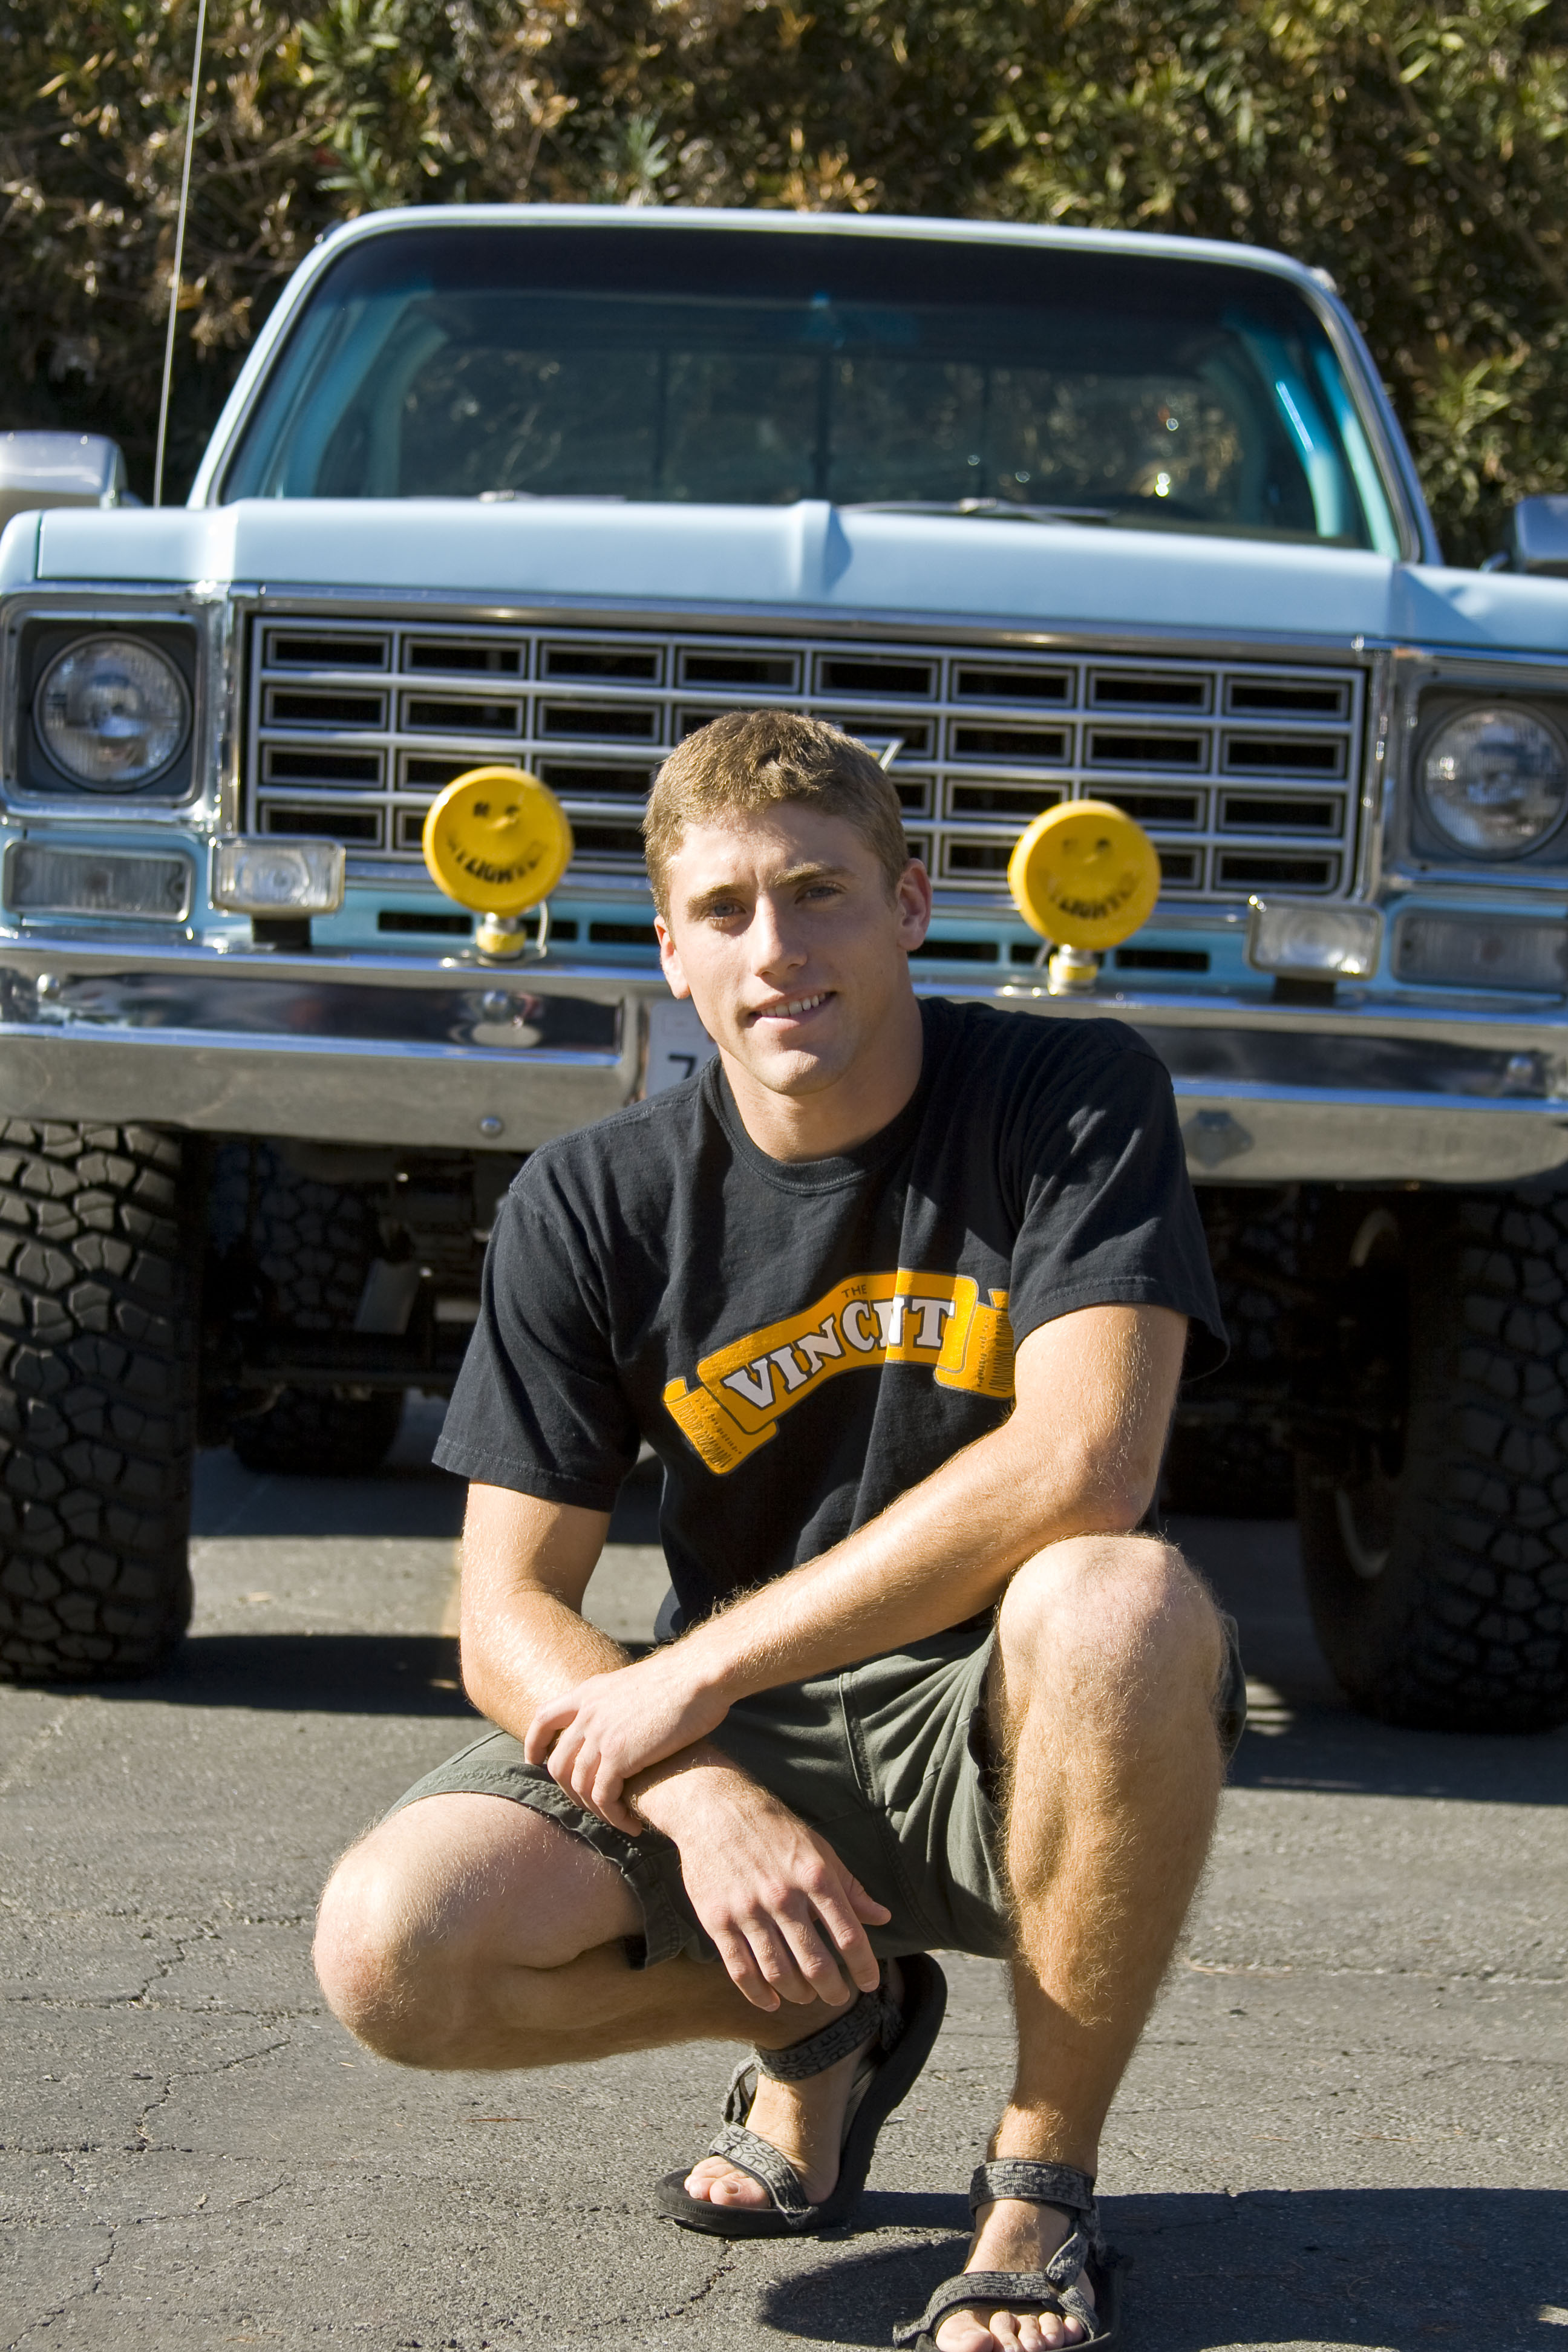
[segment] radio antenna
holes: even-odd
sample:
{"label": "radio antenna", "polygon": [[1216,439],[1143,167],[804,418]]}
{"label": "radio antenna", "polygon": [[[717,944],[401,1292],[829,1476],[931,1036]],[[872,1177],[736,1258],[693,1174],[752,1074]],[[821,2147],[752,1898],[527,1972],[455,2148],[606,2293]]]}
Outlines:
{"label": "radio antenna", "polygon": [[183,257],[207,6],[207,0],[199,0],[184,158],[177,216],[174,255],[162,380],[156,444],[153,505],[161,508],[177,313],[183,277]]}

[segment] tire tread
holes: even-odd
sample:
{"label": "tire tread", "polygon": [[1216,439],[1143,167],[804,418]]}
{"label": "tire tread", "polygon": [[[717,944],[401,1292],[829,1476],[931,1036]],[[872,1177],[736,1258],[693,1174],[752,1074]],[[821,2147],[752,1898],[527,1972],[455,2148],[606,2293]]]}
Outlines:
{"label": "tire tread", "polygon": [[1548,1204],[1501,1194],[1430,1204],[1410,1223],[1423,1257],[1412,1303],[1413,1385],[1401,1507],[1388,1570],[1358,1593],[1334,1565],[1331,1483],[1303,1465],[1300,1517],[1310,1591],[1324,1649],[1351,1697],[1369,1713],[1405,1726],[1473,1731],[1541,1731],[1568,1721],[1568,1396],[1561,1375],[1568,1363],[1568,1202]]}
{"label": "tire tread", "polygon": [[14,1121],[0,1123],[0,1675],[26,1680],[97,1679],[146,1673],[160,1662],[185,1629],[192,1605],[187,1551],[197,1371],[195,1263],[182,1140],[155,1129]]}

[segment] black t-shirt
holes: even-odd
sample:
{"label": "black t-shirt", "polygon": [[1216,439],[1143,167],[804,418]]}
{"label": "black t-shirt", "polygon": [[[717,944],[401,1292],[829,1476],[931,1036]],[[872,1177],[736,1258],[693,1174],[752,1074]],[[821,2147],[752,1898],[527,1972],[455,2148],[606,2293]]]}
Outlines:
{"label": "black t-shirt", "polygon": [[1012,1406],[1014,1348],[1041,1324],[1089,1305],[1158,1303],[1193,1318],[1189,1370],[1209,1370],[1224,1354],[1223,1326],[1164,1066],[1135,1034],[1111,1022],[1042,1018],[925,1001],[922,1074],[914,1097],[887,1128],[841,1158],[781,1163],[748,1138],[716,1057],[690,1081],[535,1150],[500,1209],[487,1257],[480,1315],[435,1457],[456,1474],[560,1503],[608,1511],[646,1437],[664,1465],[661,1529],[681,1623],[826,1549],[1005,1418]]}

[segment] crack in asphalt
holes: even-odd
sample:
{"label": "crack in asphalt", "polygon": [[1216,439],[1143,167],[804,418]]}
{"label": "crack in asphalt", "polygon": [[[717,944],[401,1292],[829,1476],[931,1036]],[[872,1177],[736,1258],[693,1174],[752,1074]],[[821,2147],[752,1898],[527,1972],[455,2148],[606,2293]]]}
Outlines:
{"label": "crack in asphalt", "polygon": [[732,2274],[737,2264],[733,2255],[721,2258],[717,2266],[708,2277],[679,2303],[650,2315],[650,2324],[656,2325],[682,2316],[709,2296],[725,2278]]}
{"label": "crack in asphalt", "polygon": [[286,2036],[267,2043],[262,2049],[239,2053],[233,2057],[176,2071],[166,2079],[163,2091],[143,2108],[136,2128],[145,2148],[153,2149],[155,2146],[146,2129],[146,2122],[174,2097],[176,2088],[191,2082],[205,2080],[253,2064],[291,2046]]}
{"label": "crack in asphalt", "polygon": [[[101,2258],[93,2263],[90,2279],[27,2323],[21,2335],[9,2338],[0,2352],[25,2352],[29,2341],[52,2326],[74,2306],[100,2295],[124,2234],[152,2225],[193,2220],[208,2206],[205,2191],[198,2203],[171,2212],[158,2211],[141,2212],[117,2222],[98,2212],[81,2217],[88,2226],[104,2232],[109,2243]],[[279,2194],[289,2186],[286,2175],[259,2189],[250,2191],[210,2210],[209,2218],[226,2217]],[[89,2192],[78,2179],[68,2159],[65,2167],[73,2183],[85,2197]],[[148,2150],[154,2154],[173,2151]]]}

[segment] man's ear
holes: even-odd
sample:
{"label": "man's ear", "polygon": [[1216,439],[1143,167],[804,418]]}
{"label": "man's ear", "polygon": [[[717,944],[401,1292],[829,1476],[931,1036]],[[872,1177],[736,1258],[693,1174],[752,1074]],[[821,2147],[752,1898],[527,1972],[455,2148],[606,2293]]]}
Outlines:
{"label": "man's ear", "polygon": [[900,916],[899,943],[908,952],[923,943],[931,919],[933,893],[929,873],[921,861],[912,858],[906,866],[896,887],[895,901]]}
{"label": "man's ear", "polygon": [[689,998],[690,992],[673,938],[664,917],[656,911],[654,925],[662,971],[673,995],[679,1000]]}

